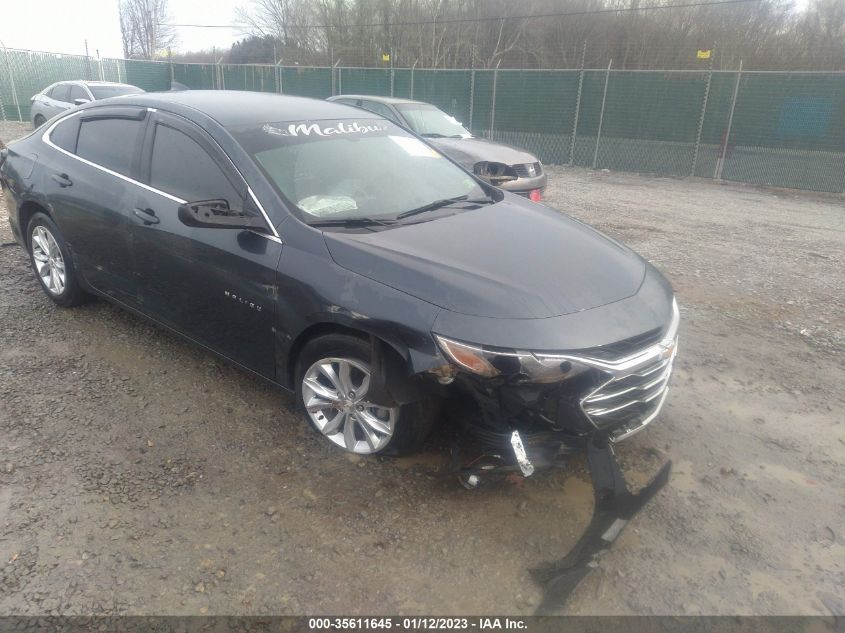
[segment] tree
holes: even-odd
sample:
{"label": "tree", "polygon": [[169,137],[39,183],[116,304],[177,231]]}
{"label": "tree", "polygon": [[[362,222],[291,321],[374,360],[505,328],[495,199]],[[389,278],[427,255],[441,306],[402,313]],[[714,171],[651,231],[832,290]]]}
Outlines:
{"label": "tree", "polygon": [[845,0],[809,0],[808,6],[798,12],[792,0],[751,0],[730,5],[723,4],[691,6],[689,0],[252,0],[252,4],[237,11],[237,20],[246,34],[276,41],[278,56],[285,64],[329,65],[339,61],[344,66],[383,66],[382,53],[391,53],[391,65],[424,68],[488,68],[501,67],[577,68],[584,53],[586,67],[604,68],[612,57],[615,69],[707,69],[710,64],[697,58],[697,50],[713,48],[715,69],[735,69],[742,59],[746,69],[845,69]]}
{"label": "tree", "polygon": [[168,16],[167,0],[119,0],[119,11],[121,32],[125,58],[138,59],[153,59],[159,54],[173,45],[176,39],[172,27],[167,26]]}

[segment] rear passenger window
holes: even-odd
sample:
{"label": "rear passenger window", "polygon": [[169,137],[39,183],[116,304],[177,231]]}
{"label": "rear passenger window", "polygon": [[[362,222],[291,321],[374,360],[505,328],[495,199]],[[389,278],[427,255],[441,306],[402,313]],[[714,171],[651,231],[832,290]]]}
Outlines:
{"label": "rear passenger window", "polygon": [[98,165],[124,175],[131,175],[131,167],[135,151],[140,144],[145,122],[137,120],[119,118],[88,119],[82,121],[78,136],[76,154],[80,157],[88,160]]}
{"label": "rear passenger window", "polygon": [[163,124],[157,124],[152,151],[150,174],[150,186],[187,201],[195,201],[215,199],[226,199],[233,209],[242,207],[242,199],[221,169],[208,153],[194,140],[186,134]]}
{"label": "rear passenger window", "polygon": [[69,152],[75,152],[76,147],[77,135],[79,127],[79,121],[78,117],[71,117],[56,126],[50,136],[50,140],[57,146]]}

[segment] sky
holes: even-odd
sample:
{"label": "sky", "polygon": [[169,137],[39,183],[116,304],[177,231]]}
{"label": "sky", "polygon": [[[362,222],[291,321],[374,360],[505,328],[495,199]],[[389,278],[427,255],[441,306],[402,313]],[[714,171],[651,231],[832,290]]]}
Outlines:
{"label": "sky", "polygon": [[[97,49],[101,57],[121,57],[122,53],[117,0],[40,0],[36,3],[22,0],[4,0],[0,19],[0,42],[9,48],[19,48],[71,54],[84,54],[86,38],[90,54],[95,56]],[[174,23],[229,24],[233,22],[236,6],[249,7],[249,0],[169,0],[170,21]],[[189,51],[217,48],[227,48],[243,35],[238,29],[224,29],[176,28],[178,43],[174,50]]]}

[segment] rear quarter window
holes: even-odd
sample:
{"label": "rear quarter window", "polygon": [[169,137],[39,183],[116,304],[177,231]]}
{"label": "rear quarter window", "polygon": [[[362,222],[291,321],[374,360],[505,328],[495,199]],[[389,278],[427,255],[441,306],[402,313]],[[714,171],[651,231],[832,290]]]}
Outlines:
{"label": "rear quarter window", "polygon": [[76,149],[77,155],[98,165],[127,176],[131,175],[133,161],[135,153],[135,148],[139,147],[145,123],[144,121],[121,118],[84,119],[80,125]]}
{"label": "rear quarter window", "polygon": [[78,117],[72,117],[60,123],[54,129],[49,137],[52,143],[61,148],[72,153],[76,151],[77,136],[79,128],[79,121]]}

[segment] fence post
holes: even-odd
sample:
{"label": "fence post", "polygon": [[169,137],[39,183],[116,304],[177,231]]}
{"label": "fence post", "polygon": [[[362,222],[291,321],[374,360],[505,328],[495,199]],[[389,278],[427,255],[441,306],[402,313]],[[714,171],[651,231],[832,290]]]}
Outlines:
{"label": "fence post", "polygon": [[727,127],[723,143],[722,144],[721,153],[716,166],[716,170],[714,174],[714,179],[721,180],[725,160],[732,130],[732,123],[741,79],[743,64],[742,58],[740,62],[735,85]]}
{"label": "fence post", "polygon": [[414,70],[418,62],[417,58],[412,66],[410,76],[410,99],[414,99]]}
{"label": "fence post", "polygon": [[394,83],[395,79],[394,58],[394,52],[392,46],[390,49],[390,96],[393,97],[394,95]]}
{"label": "fence post", "polygon": [[489,137],[492,141],[493,136],[495,120],[496,101],[497,83],[499,67],[501,63],[501,59],[498,60],[496,68],[494,70],[492,92],[491,119],[490,124]]}
{"label": "fence post", "polygon": [[700,148],[703,126],[705,118],[712,78],[713,62],[714,55],[711,48],[710,64],[709,68],[698,125],[696,140],[695,144],[690,176],[694,177],[695,175]]}
{"label": "fence post", "polygon": [[86,80],[91,80],[90,58],[87,39],[84,40],[85,53],[86,75]]}
{"label": "fence post", "polygon": [[580,114],[580,106],[583,86],[586,46],[587,44],[586,39],[583,44],[579,76],[578,88],[576,98],[576,103],[570,147],[568,166],[572,166],[574,162],[574,154],[577,135],[578,122]]}
{"label": "fence post", "polygon": [[471,71],[470,91],[469,100],[469,130],[472,131],[473,123],[474,100],[475,84],[475,71],[474,67]]}
{"label": "fence post", "polygon": [[605,109],[606,99],[609,81],[610,73],[612,65],[612,58],[608,65],[605,82],[598,129],[592,165],[593,170],[597,167],[597,159],[603,124],[603,120]]}

